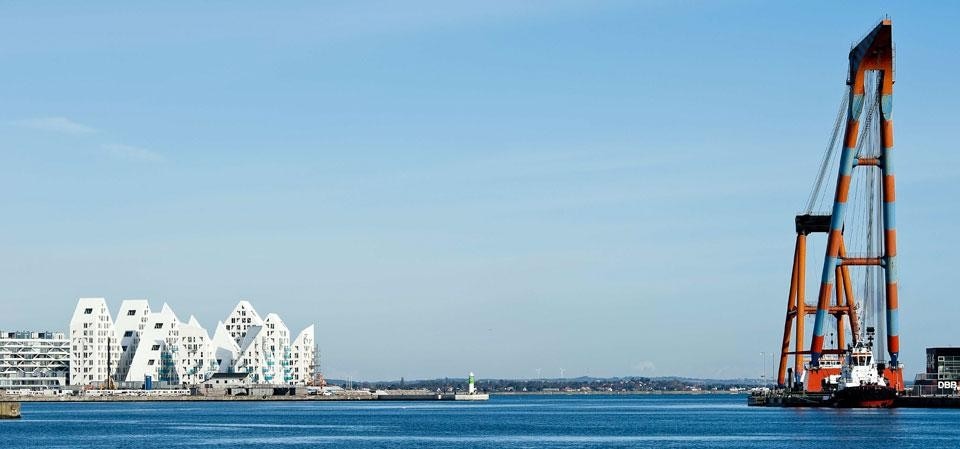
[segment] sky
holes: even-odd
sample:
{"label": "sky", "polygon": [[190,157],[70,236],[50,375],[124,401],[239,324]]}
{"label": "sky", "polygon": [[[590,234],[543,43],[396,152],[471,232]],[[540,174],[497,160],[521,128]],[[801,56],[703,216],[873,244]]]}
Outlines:
{"label": "sky", "polygon": [[902,357],[910,377],[923,368],[926,346],[959,344],[960,303],[951,287],[960,240],[954,226],[960,215],[960,158],[956,149],[958,4],[951,3],[699,1],[269,2],[3,2],[0,11],[0,329],[66,329],[78,297],[106,297],[114,312],[123,298],[148,298],[157,310],[166,301],[183,321],[193,314],[210,330],[243,298],[262,313],[278,312],[294,332],[315,322],[327,377],[362,379],[434,378],[475,372],[481,377],[599,376],[759,377],[762,355],[779,351],[794,240],[793,217],[805,204],[844,88],[848,49],[887,13],[893,20],[897,54],[896,113]]}

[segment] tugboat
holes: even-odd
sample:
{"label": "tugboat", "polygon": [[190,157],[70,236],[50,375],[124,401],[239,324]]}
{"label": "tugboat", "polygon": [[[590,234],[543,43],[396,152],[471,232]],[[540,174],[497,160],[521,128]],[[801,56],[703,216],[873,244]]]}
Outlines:
{"label": "tugboat", "polygon": [[889,386],[881,373],[883,368],[878,366],[873,357],[873,328],[869,327],[867,331],[867,342],[860,341],[846,351],[845,362],[842,366],[836,390],[833,397],[835,407],[844,408],[889,408],[893,405],[898,392]]}

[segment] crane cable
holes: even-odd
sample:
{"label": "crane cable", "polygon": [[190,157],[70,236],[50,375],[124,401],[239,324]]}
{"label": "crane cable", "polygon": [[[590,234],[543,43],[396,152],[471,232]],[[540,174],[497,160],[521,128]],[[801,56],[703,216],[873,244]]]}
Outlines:
{"label": "crane cable", "polygon": [[823,183],[825,178],[836,147],[837,140],[846,115],[849,98],[849,87],[846,87],[843,93],[840,106],[836,116],[830,141],[825,150],[821,161],[819,171],[815,183],[808,200],[804,213],[808,214],[812,213],[815,204],[820,195]]}

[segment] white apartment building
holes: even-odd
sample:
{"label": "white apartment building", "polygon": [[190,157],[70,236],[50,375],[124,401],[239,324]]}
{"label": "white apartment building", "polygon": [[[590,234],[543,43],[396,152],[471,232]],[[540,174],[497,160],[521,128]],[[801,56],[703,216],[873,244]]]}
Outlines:
{"label": "white apartment building", "polygon": [[187,323],[180,325],[180,334],[179,349],[176,360],[176,368],[181,383],[189,385],[199,385],[219,370],[219,365],[215,358],[214,347],[207,331],[201,326],[195,317],[191,316]]}
{"label": "white apartment building", "polygon": [[291,356],[290,361],[290,367],[291,383],[296,384],[306,384],[313,381],[315,357],[314,326],[312,324],[300,332],[292,344],[290,352]]}
{"label": "white apartment building", "polygon": [[246,335],[240,345],[241,350],[237,358],[234,362],[231,372],[236,373],[247,373],[251,376],[247,377],[252,383],[259,384],[268,383],[267,379],[267,371],[266,356],[264,348],[265,340],[265,334],[263,326],[254,325],[247,328]]}
{"label": "white apartment building", "polygon": [[266,369],[264,373],[265,383],[289,384],[293,380],[290,370],[291,355],[290,332],[281,318],[276,313],[269,313],[264,321],[264,342],[263,346],[265,355]]}
{"label": "white apartment building", "polygon": [[249,302],[245,300],[241,300],[235,307],[224,322],[225,327],[238,346],[242,347],[242,343],[247,334],[248,330],[251,326],[263,326],[263,321]]}
{"label": "white apartment building", "polygon": [[20,331],[0,331],[0,389],[43,388],[58,388],[66,386],[69,373],[70,349],[70,342],[63,333]]}
{"label": "white apartment building", "polygon": [[116,379],[126,379],[136,350],[138,346],[149,316],[151,312],[149,302],[144,299],[122,301],[115,322],[116,333],[120,339],[121,354],[118,365]]}
{"label": "white apartment building", "polygon": [[[186,322],[181,322],[166,303],[159,312],[152,312],[147,300],[127,300],[122,303],[115,322],[111,320],[104,298],[84,298],[79,300],[71,322],[70,383],[76,385],[100,384],[106,380],[108,372],[114,381],[154,383],[173,385],[199,385],[216,373],[248,373],[251,383],[281,385],[302,384],[312,380],[314,349],[313,325],[303,330],[292,345],[290,331],[280,317],[272,312],[263,320],[248,301],[240,301],[224,322],[218,322],[212,338],[193,316]],[[107,359],[111,364],[107,370]],[[112,353],[107,355],[108,346]]]}
{"label": "white apartment building", "polygon": [[182,384],[177,367],[178,355],[180,351],[180,323],[173,311],[168,305],[164,304],[159,312],[149,314],[125,380],[129,382],[145,381],[149,377],[152,382],[164,382],[172,384]]}
{"label": "white apartment building", "polygon": [[70,323],[70,367],[69,384],[74,385],[91,385],[103,383],[110,377],[115,377],[120,356],[120,349],[111,316],[104,298],[82,298],[79,299]]}
{"label": "white apartment building", "polygon": [[234,340],[227,330],[223,322],[218,322],[211,344],[214,357],[220,373],[228,373],[233,372],[233,362],[238,359],[240,351],[240,347]]}

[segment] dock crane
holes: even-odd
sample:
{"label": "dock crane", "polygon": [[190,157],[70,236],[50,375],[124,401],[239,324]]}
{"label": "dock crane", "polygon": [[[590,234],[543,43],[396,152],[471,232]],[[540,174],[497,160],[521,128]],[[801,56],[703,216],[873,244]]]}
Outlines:
{"label": "dock crane", "polygon": [[[819,174],[805,210],[795,217],[796,240],[777,380],[779,386],[816,392],[827,388],[830,379],[840,373],[840,354],[844,353],[848,334],[853,345],[864,338],[864,330],[884,329],[888,361],[879,365],[887,384],[899,390],[903,389],[902,365],[899,360],[899,328],[897,240],[895,214],[895,185],[893,155],[892,99],[894,80],[894,48],[892,40],[892,20],[883,20],[850,50],[847,86]],[[819,233],[827,234],[825,253],[816,305],[806,303],[806,258],[807,236]],[[836,169],[837,176],[832,201],[826,197],[823,186],[831,167]],[[804,349],[806,317],[815,316],[809,348]],[[825,336],[830,325],[836,333],[835,344],[825,345]],[[830,205],[829,212],[817,210],[818,205]],[[840,127],[844,128],[842,140],[838,141]],[[792,355],[794,364],[788,364]]]}

